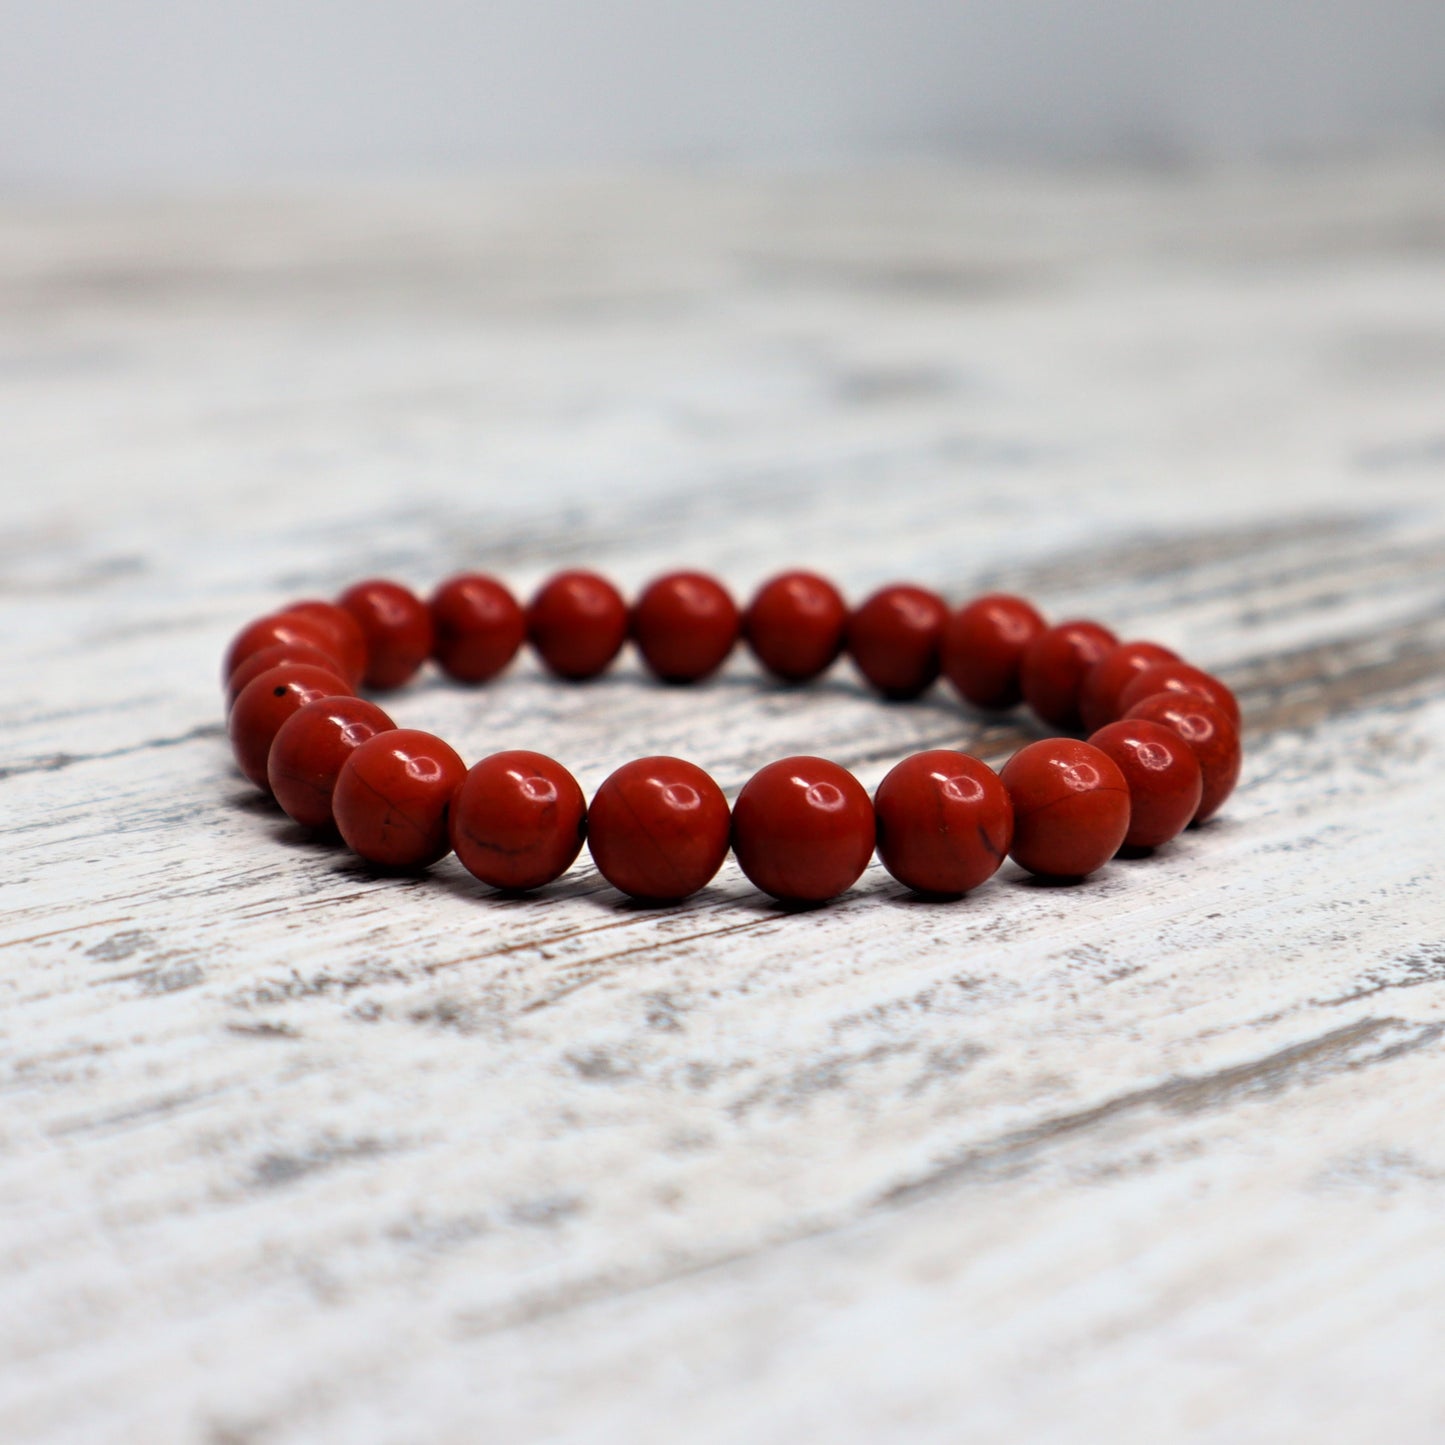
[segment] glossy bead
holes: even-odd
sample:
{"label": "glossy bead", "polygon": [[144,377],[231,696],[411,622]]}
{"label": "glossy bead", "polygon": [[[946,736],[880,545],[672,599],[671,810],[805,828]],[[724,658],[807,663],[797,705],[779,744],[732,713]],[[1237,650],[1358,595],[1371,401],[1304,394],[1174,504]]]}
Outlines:
{"label": "glossy bead", "polygon": [[1130,796],[1126,780],[1115,762],[1092,744],[1069,738],[1048,738],[1026,746],[1010,758],[1000,774],[1014,807],[1014,836],[1009,856],[1027,871],[1046,876],[1081,877],[1095,871],[1115,855],[1127,834],[1130,818]]}
{"label": "glossy bead", "polygon": [[406,587],[386,579],[369,579],[347,589],[338,599],[338,604],[356,620],[366,638],[367,658],[364,685],[379,690],[389,690],[405,685],[428,658],[432,647],[431,617],[425,603]]}
{"label": "glossy bead", "polygon": [[1214,815],[1234,789],[1241,771],[1242,753],[1239,734],[1228,714],[1216,704],[1199,695],[1165,692],[1140,700],[1130,708],[1126,717],[1160,722],[1173,729],[1189,744],[1200,766],[1202,777],[1202,795],[1192,821],[1200,824]]}
{"label": "glossy bead", "polygon": [[1160,692],[1200,696],[1216,704],[1229,718],[1237,731],[1241,725],[1241,710],[1233,691],[1218,678],[1186,663],[1177,660],[1148,668],[1137,675],[1121,693],[1120,704],[1125,712],[1144,699]]}
{"label": "glossy bead", "polygon": [[268,756],[274,738],[285,721],[307,704],[322,698],[350,694],[351,690],[338,675],[320,667],[303,664],[281,664],[255,676],[239,694],[229,713],[228,732],[234,756],[244,775],[263,791],[269,791]]}
{"label": "glossy bead", "polygon": [[631,633],[646,666],[660,680],[671,683],[688,683],[700,680],[716,670],[733,649],[740,631],[740,615],[731,595],[715,579],[698,572],[676,572],[650,582],[634,605],[630,619]]}
{"label": "glossy bead", "polygon": [[356,696],[336,696],[311,701],[289,717],[277,731],[268,755],[267,774],[271,790],[281,808],[298,824],[315,830],[333,826],[332,797],[339,771],[352,751],[373,736],[395,728],[394,722],[378,705]]}
{"label": "glossy bead", "polygon": [[302,643],[282,643],[273,644],[250,655],[236,667],[226,684],[227,705],[229,709],[246,685],[256,676],[273,667],[288,663],[320,667],[350,686],[350,679],[346,677],[342,665],[335,656],[316,647]]}
{"label": "glossy bead", "polygon": [[886,587],[872,594],[850,617],[847,629],[847,647],[857,667],[872,686],[888,699],[905,700],[918,696],[937,678],[940,666],[940,641],[948,610],[940,597],[916,586],[899,584]]}
{"label": "glossy bead", "polygon": [[760,664],[775,677],[793,683],[808,681],[827,670],[842,652],[849,613],[843,597],[829,581],[810,572],[794,571],[773,578],[760,588],[747,610],[743,629],[750,647]]}
{"label": "glossy bead", "polygon": [[346,670],[346,676],[353,686],[360,684],[366,673],[368,653],[366,637],[360,625],[353,616],[338,604],[318,599],[306,599],[289,605],[286,611],[318,621],[331,635],[335,654]]}
{"label": "glossy bead", "polygon": [[729,849],[730,814],[723,792],[708,774],[692,763],[672,757],[658,756],[633,760],[613,772],[599,788],[588,811],[587,844],[598,869],[613,886],[635,898],[658,903],[679,901],[698,891],[715,876]]}
{"label": "glossy bead", "polygon": [[450,849],[448,828],[450,803],[467,772],[457,753],[442,739],[415,729],[397,729],[376,735],[353,750],[342,765],[331,800],[335,821],[345,844],[368,862],[390,868],[421,868],[441,859]]}
{"label": "glossy bead", "polygon": [[551,757],[525,750],[507,750],[481,760],[468,772],[453,800],[449,826],[452,846],[464,867],[483,883],[505,891],[540,888],[563,874],[579,854],[586,830],[586,810],[583,792],[571,773]]}
{"label": "glossy bead", "polygon": [[224,658],[222,672],[223,680],[229,681],[241,664],[260,651],[281,644],[293,647],[308,647],[324,653],[345,670],[337,655],[332,636],[319,620],[299,614],[279,612],[256,619],[243,628],[233,639]]}
{"label": "glossy bead", "polygon": [[1088,741],[1113,760],[1125,778],[1130,797],[1130,823],[1123,844],[1140,848],[1155,848],[1178,836],[1194,817],[1202,798],[1203,774],[1191,747],[1177,731],[1165,724],[1141,718],[1127,718],[1109,724],[1094,733]]}
{"label": "glossy bead", "polygon": [[1079,713],[1080,692],[1087,671],[1118,642],[1113,633],[1091,621],[1073,620],[1044,631],[1027,646],[1022,658],[1020,679],[1023,698],[1042,721],[1055,728],[1069,730],[1079,728],[1081,721]]}
{"label": "glossy bead", "polygon": [[548,581],[531,600],[526,616],[529,640],[545,665],[556,675],[569,680],[583,680],[602,673],[616,657],[628,635],[628,611],[622,596],[610,582],[595,573],[577,570],[560,573]]}
{"label": "glossy bead", "polygon": [[1043,617],[1025,599],[997,592],[979,597],[952,614],[945,624],[941,642],[941,666],[944,674],[966,702],[981,709],[1000,710],[1014,706],[1021,700],[1020,673],[1024,649],[1047,628]]}
{"label": "glossy bead", "polygon": [[955,897],[985,882],[999,868],[1011,845],[1013,829],[1012,802],[999,777],[987,764],[968,754],[947,750],[932,750],[906,757],[885,776],[874,797],[878,855],[885,868],[900,882],[922,893]]}
{"label": "glossy bead", "polygon": [[822,758],[795,755],[765,766],[747,782],[734,804],[732,840],[739,867],[755,886],[785,903],[818,903],[846,891],[863,873],[874,847],[875,825],[872,803],[862,785],[845,768]]}
{"label": "glossy bead", "polygon": [[1147,641],[1132,641],[1119,644],[1103,654],[1086,672],[1079,694],[1079,710],[1084,732],[1091,733],[1120,718],[1125,710],[1119,703],[1123,690],[1140,673],[1157,664],[1178,661],[1177,654],[1159,644]]}
{"label": "glossy bead", "polygon": [[429,605],[433,630],[432,655],[444,671],[455,680],[470,684],[482,683],[497,675],[513,660],[526,636],[526,621],[522,608],[505,585],[484,574],[461,574],[443,582],[432,595]]}

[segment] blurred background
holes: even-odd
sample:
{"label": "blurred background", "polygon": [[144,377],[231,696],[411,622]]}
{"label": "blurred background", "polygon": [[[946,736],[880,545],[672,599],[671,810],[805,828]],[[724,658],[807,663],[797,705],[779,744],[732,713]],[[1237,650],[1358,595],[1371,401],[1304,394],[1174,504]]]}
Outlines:
{"label": "blurred background", "polygon": [[[970,567],[1021,554],[1014,503],[1029,497],[1029,545],[1043,555],[1117,529],[1178,526],[1227,497],[1242,511],[1358,495],[1358,457],[1432,457],[1445,350],[1430,315],[1441,271],[1445,2],[1431,0],[734,0],[725,6],[670,0],[0,0],[0,485],[7,516],[70,532],[86,517],[109,549],[132,526],[129,556],[152,553],[151,516],[198,538],[253,536],[277,566],[436,570],[514,534],[495,564],[524,570],[613,544],[640,577],[637,534],[656,525],[659,497],[752,498],[775,518],[788,495],[822,556],[848,559],[860,584],[891,561],[854,552],[839,489],[930,512],[937,477],[975,509]],[[684,532],[742,577],[752,546],[692,516]],[[959,535],[916,527],[917,562],[943,579],[959,568]]]}
{"label": "blurred background", "polygon": [[1439,0],[1087,0],[734,0],[724,5],[655,0],[351,0],[0,0],[0,188],[209,187],[299,177],[707,161],[768,166],[911,155],[1176,161],[1201,157],[1294,154],[1417,140],[1445,131],[1445,5]]}

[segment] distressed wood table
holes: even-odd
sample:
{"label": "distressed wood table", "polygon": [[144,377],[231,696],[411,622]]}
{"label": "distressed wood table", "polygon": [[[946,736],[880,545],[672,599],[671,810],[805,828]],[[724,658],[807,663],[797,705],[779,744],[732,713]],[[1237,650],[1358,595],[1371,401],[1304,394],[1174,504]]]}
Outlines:
{"label": "distressed wood table", "polygon": [[[785,180],[626,179],[58,206],[14,202],[0,210],[0,463],[4,595],[0,1433],[6,1441],[958,1441],[1439,1441],[1445,1433],[1445,774],[1445,158],[1408,156],[1372,164],[1176,175],[909,171]],[[251,615],[379,571],[426,587],[462,566],[494,570],[522,591],[570,563],[597,566],[631,589],[675,564],[713,568],[742,594],[788,563],[828,571],[853,595],[902,577],[960,597],[996,585],[1179,647],[1237,687],[1248,711],[1247,771],[1222,817],[1144,862],[1116,862],[1082,887],[1036,887],[1014,867],[958,904],[915,901],[876,866],[835,906],[793,915],[753,893],[733,866],[681,909],[631,907],[583,865],[533,900],[494,897],[448,859],[423,880],[386,879],[297,834],[234,774],[222,731],[216,670],[226,638]],[[675,751],[707,765],[732,795],[755,767],[790,750],[830,754],[871,785],[908,750],[956,744],[1002,759],[1028,732],[966,715],[941,688],[912,706],[870,701],[847,667],[803,693],[767,687],[742,655],[705,689],[658,689],[628,660],[593,686],[555,686],[524,660],[499,684],[467,692],[427,679],[394,700],[399,722],[438,729],[470,759],[517,744],[565,758],[588,790],[630,755]]]}

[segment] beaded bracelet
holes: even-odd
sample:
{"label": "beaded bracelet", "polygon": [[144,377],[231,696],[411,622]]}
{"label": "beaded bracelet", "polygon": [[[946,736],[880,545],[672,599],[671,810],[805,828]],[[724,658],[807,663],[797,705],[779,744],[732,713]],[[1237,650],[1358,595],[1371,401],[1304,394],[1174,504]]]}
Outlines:
{"label": "beaded bracelet", "polygon": [[[1122,642],[1096,622],[1072,620],[1051,627],[1023,598],[989,593],[952,612],[935,593],[908,584],[884,587],[851,612],[833,584],[810,572],[791,571],[764,584],[743,614],[718,581],[694,571],[655,580],[630,609],[610,582],[589,571],[567,571],[549,579],[524,610],[499,581],[476,573],[450,578],[425,602],[395,581],[364,580],[332,602],[303,600],[248,624],[225,655],[230,740],[241,771],[300,825],[333,830],[362,858],[384,869],[424,868],[452,850],[476,878],[500,890],[533,890],[561,876],[586,843],[601,874],[621,892],[651,903],[676,903],[706,885],[730,849],[753,885],[788,904],[823,903],[850,888],[875,852],[898,881],[927,896],[958,897],[987,880],[1007,856],[1036,875],[1083,878],[1123,850],[1151,850],[1214,814],[1234,787],[1241,767],[1240,708],[1228,687],[1155,642]],[[673,757],[640,757],[611,773],[588,806],[576,779],[557,761],[532,751],[502,751],[468,768],[448,743],[424,731],[398,728],[381,708],[355,691],[399,688],[430,658],[459,683],[482,684],[507,667],[526,639],[555,676],[578,681],[604,672],[630,636],[652,674],[665,683],[694,683],[716,671],[742,636],[768,673],[794,685],[817,678],[846,650],[868,683],[887,699],[916,698],[942,673],[971,707],[996,712],[1024,702],[1061,734],[1026,745],[998,773],[970,754],[939,748],[904,758],[870,797],[850,771],[817,756],[790,756],[765,766],[744,785],[731,810],[715,780],[695,764]]]}

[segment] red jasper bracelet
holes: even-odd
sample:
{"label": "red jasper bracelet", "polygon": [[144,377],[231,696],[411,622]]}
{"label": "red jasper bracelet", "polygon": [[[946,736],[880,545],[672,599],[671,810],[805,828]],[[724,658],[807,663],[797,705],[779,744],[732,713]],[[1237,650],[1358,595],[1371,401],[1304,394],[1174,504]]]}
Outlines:
{"label": "red jasper bracelet", "polygon": [[[820,903],[849,889],[875,852],[897,880],[927,896],[958,897],[988,880],[1007,856],[1036,875],[1078,879],[1126,849],[1154,849],[1217,811],[1236,784],[1241,763],[1239,706],[1227,686],[1153,641],[1122,642],[1094,621],[1067,621],[1052,627],[1022,598],[990,593],[951,613],[940,597],[918,586],[886,586],[852,612],[828,580],[797,571],[767,581],[743,614],[715,578],[687,571],[656,579],[630,609],[612,584],[590,571],[566,571],[547,581],[525,609],[495,578],[470,573],[444,582],[427,602],[391,580],[362,581],[331,603],[307,599],[248,624],[225,656],[230,740],[241,771],[302,826],[334,830],[361,857],[383,868],[420,869],[453,851],[472,875],[499,890],[533,890],[561,876],[586,843],[601,874],[624,894],[653,903],[679,902],[710,882],[730,850],[756,887],[786,903]],[[849,771],[823,758],[796,755],[766,765],[745,784],[731,809],[716,782],[697,765],[674,757],[642,757],[612,772],[588,804],[576,779],[554,759],[521,749],[497,753],[469,768],[448,744],[428,732],[401,728],[356,689],[389,690],[405,684],[429,658],[458,682],[478,685],[498,675],[528,640],[552,674],[573,681],[598,676],[631,638],[659,681],[690,684],[713,674],[743,637],[766,672],[790,684],[817,678],[846,650],[868,683],[887,699],[917,698],[942,673],[968,705],[993,712],[1026,702],[1048,726],[1090,737],[1053,736],[1022,747],[998,773],[970,754],[940,748],[904,758],[870,796]]]}

